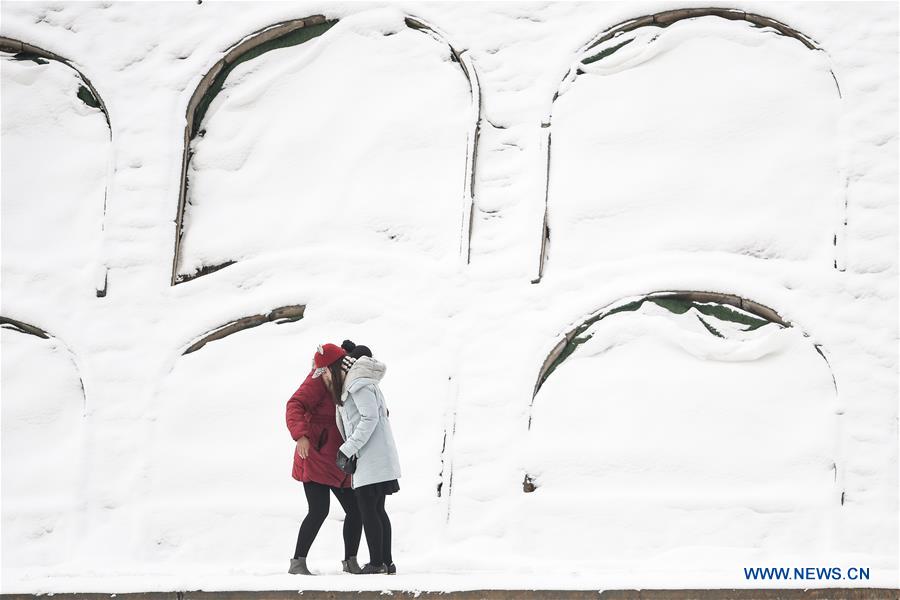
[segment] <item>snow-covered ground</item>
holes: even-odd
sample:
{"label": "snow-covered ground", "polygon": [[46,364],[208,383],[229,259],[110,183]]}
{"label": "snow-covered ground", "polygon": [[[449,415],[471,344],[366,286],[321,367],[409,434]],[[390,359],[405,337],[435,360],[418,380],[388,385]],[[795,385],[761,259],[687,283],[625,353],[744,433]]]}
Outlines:
{"label": "snow-covered ground", "polygon": [[[898,7],[893,3],[715,3],[777,19],[812,39],[817,50],[773,30],[711,16],[637,29],[586,53],[589,40],[627,19],[708,3],[3,3],[0,33],[68,58],[93,83],[110,117],[83,100],[79,73],[58,62],[2,60],[2,316],[46,330],[46,339],[2,328],[2,589],[3,593],[196,589],[530,588],[898,586]],[[389,367],[384,386],[404,470],[400,493],[388,499],[399,575],[388,579],[341,575],[340,509],[335,505],[309,556],[316,579],[285,575],[305,503],[301,486],[290,478],[293,443],[284,424],[284,404],[304,376],[316,344],[348,338],[369,345]],[[235,261],[223,269],[171,286],[187,106],[201,79],[232,46],[264,27],[319,13],[338,23],[307,43],[268,51],[231,71],[189,143],[188,191],[177,276]],[[743,567],[869,567],[870,581],[745,581]],[[627,303],[670,289],[736,295],[773,309],[791,326],[716,304]],[[304,319],[247,329],[184,354],[202,335],[231,321],[302,303]],[[600,313],[579,335],[577,347],[536,387],[546,360],[565,334]],[[481,105],[469,241],[469,168]],[[407,27],[408,15],[431,25],[437,35]],[[630,42],[595,61],[598,50]],[[550,239],[541,255],[545,212]],[[526,474],[537,489],[523,493]]]}

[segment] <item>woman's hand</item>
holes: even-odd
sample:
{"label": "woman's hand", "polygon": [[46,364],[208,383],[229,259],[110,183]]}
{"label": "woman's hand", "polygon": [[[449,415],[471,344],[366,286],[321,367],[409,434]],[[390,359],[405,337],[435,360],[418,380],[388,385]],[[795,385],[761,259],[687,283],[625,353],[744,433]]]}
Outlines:
{"label": "woman's hand", "polygon": [[309,439],[305,436],[301,436],[297,441],[296,446],[296,452],[302,459],[306,459],[309,455],[310,443]]}

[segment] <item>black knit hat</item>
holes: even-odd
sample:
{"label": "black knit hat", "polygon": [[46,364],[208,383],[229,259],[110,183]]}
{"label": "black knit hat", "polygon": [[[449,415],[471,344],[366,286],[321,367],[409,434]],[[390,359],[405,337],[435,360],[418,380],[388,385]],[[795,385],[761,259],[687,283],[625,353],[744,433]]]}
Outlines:
{"label": "black knit hat", "polygon": [[357,345],[353,342],[349,340],[344,340],[340,347],[347,352],[347,355],[343,357],[341,365],[342,370],[347,373],[356,361],[358,359],[363,356],[372,357],[373,355],[371,351],[367,346],[361,345]]}
{"label": "black knit hat", "polygon": [[341,347],[348,355],[354,359],[357,359],[363,356],[372,357],[373,355],[372,351],[367,346],[361,345],[356,345],[353,341],[346,339],[342,342]]}
{"label": "black knit hat", "polygon": [[349,352],[349,355],[355,359],[357,359],[363,356],[372,358],[373,354],[367,346],[359,345],[354,347],[352,351]]}

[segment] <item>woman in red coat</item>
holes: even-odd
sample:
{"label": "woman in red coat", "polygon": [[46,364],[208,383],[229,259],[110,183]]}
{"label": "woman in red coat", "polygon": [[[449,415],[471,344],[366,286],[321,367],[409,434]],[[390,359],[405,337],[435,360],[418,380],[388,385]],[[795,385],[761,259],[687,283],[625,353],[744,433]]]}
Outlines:
{"label": "woman in red coat", "polygon": [[329,511],[330,492],[335,495],[345,512],[343,531],[345,558],[342,562],[344,571],[357,574],[360,570],[356,557],[361,538],[362,524],[354,493],[350,486],[350,478],[336,466],[337,451],[343,440],[336,423],[334,397],[326,386],[322,375],[329,365],[341,360],[345,355],[344,349],[332,344],[326,344],[319,347],[313,361],[313,369],[287,403],[286,414],[287,426],[296,445],[293,461],[293,478],[303,483],[309,510],[300,527],[295,553],[290,565],[289,573],[311,575],[305,562],[308,552]]}

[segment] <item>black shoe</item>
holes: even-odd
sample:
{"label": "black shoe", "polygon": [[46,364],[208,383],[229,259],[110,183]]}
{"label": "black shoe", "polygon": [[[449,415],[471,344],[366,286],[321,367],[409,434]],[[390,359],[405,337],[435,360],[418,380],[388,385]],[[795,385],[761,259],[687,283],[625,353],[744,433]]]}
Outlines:
{"label": "black shoe", "polygon": [[354,556],[342,561],[343,571],[348,573],[355,574],[361,574],[361,569],[357,562],[357,558]]}
{"label": "black shoe", "polygon": [[361,569],[360,574],[387,574],[387,566],[383,564],[378,564],[368,563]]}
{"label": "black shoe", "polygon": [[392,575],[396,574],[397,570],[395,564],[392,562],[386,565],[387,570],[387,574]]}

